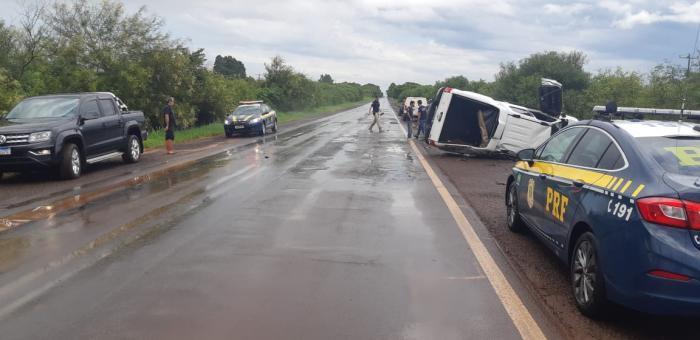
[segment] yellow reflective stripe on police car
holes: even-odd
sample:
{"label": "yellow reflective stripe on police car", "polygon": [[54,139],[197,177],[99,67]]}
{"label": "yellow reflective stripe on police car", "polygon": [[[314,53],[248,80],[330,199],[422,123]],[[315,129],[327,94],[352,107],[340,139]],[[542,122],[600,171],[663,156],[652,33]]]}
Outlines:
{"label": "yellow reflective stripe on police car", "polygon": [[[531,167],[526,161],[518,161],[515,166],[518,169],[526,171],[539,173],[573,181],[580,181],[587,185],[600,188],[599,189],[617,191],[627,179],[610,175],[596,171],[558,164],[554,164],[543,162],[534,162]],[[632,194],[632,197],[637,197],[645,188],[645,184],[640,184]],[[627,191],[633,184],[633,180],[627,180],[627,183],[622,187],[621,194]]]}

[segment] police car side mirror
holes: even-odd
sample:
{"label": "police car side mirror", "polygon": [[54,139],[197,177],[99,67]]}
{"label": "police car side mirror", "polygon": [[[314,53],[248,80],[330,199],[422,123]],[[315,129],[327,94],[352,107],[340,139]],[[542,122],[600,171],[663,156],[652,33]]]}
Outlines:
{"label": "police car side mirror", "polygon": [[534,164],[534,160],[535,150],[533,149],[525,149],[520,151],[517,155],[517,159],[520,161],[524,161],[528,162],[529,166]]}

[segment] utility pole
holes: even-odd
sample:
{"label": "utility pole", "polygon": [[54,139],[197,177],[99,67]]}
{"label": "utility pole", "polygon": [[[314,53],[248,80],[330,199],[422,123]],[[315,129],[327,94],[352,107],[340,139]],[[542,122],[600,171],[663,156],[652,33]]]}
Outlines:
{"label": "utility pole", "polygon": [[683,117],[684,112],[687,100],[687,84],[690,74],[692,60],[698,60],[699,58],[698,56],[694,56],[690,54],[686,55],[688,56],[678,56],[682,59],[687,59],[686,83],[686,88],[684,91],[684,95],[682,101],[681,112],[680,119],[684,118]]}
{"label": "utility pole", "polygon": [[689,54],[685,56],[679,56],[679,58],[683,59],[687,59],[687,68],[686,77],[689,77],[691,68],[691,62],[694,60],[698,60],[699,58],[698,56],[694,56],[690,54]]}

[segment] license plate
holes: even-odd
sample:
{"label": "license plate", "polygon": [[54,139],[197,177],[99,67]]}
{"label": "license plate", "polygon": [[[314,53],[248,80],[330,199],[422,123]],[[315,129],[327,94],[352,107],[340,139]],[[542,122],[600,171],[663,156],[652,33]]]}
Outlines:
{"label": "license plate", "polygon": [[243,129],[246,127],[243,125],[238,125],[234,126],[234,129]]}
{"label": "license plate", "polygon": [[11,149],[8,147],[0,147],[0,155],[10,155],[11,153]]}

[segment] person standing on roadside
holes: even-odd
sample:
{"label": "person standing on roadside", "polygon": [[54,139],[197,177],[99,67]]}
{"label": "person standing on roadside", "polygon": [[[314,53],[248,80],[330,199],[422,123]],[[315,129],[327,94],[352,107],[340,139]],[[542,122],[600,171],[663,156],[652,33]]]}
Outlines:
{"label": "person standing on roadside", "polygon": [[426,133],[427,112],[426,107],[423,103],[422,100],[418,100],[418,115],[419,113],[418,122],[418,126],[417,131],[414,139],[418,139],[422,131],[424,136],[425,136],[427,132]]}
{"label": "person standing on roadside", "polygon": [[406,122],[407,134],[407,138],[411,138],[412,136],[413,113],[415,109],[415,102],[411,101],[409,105],[404,112],[403,120]]}
{"label": "person standing on roadside", "polygon": [[382,132],[382,128],[380,124],[380,118],[379,120],[380,112],[380,108],[379,97],[377,96],[371,104],[370,107],[370,111],[372,112],[373,116],[373,121],[369,128],[369,131],[372,132],[375,125],[379,128],[379,132]]}
{"label": "person standing on roadside", "polygon": [[167,104],[162,111],[162,113],[164,120],[165,132],[165,136],[166,154],[170,155],[175,153],[174,150],[174,131],[176,127],[176,123],[175,114],[173,110],[175,103],[175,99],[172,97],[168,97]]}

